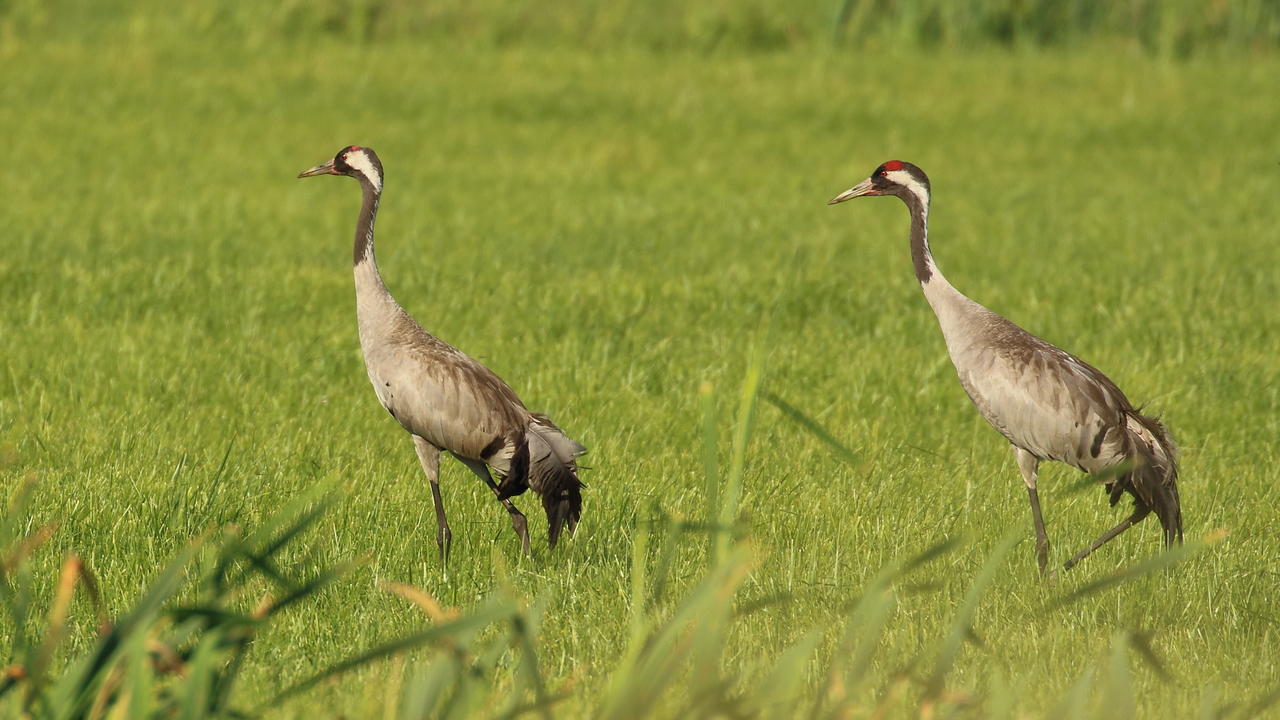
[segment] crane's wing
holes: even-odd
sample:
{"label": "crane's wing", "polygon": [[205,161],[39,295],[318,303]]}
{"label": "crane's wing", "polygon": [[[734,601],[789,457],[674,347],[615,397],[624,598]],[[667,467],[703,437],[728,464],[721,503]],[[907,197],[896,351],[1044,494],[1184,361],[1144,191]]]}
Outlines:
{"label": "crane's wing", "polygon": [[510,460],[522,443],[529,414],[516,394],[501,378],[471,357],[429,334],[405,315],[411,326],[402,325],[384,339],[364,348],[369,377],[382,404],[406,429],[440,448],[467,458],[484,461],[503,475],[510,469]]}
{"label": "crane's wing", "polygon": [[1100,471],[1124,458],[1126,449],[1125,429],[1132,406],[1122,391],[1107,377],[1091,365],[1004,320],[1009,326],[993,336],[997,341],[973,351],[957,368],[961,382],[983,416],[1013,443],[1044,459],[1059,460],[1090,473]]}

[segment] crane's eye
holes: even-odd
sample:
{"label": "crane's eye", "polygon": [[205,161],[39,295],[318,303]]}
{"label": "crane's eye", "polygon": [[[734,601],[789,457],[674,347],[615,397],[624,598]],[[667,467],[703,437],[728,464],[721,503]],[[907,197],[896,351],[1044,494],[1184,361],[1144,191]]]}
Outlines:
{"label": "crane's eye", "polygon": [[878,174],[882,177],[887,177],[888,173],[888,171],[887,170],[883,170]]}

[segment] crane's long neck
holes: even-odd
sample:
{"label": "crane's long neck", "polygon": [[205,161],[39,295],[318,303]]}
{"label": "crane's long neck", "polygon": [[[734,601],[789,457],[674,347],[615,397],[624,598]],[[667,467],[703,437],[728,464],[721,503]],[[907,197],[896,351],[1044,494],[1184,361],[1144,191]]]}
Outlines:
{"label": "crane's long neck", "polygon": [[353,265],[358,266],[365,262],[372,264],[376,273],[376,262],[374,256],[374,227],[380,199],[380,193],[373,188],[367,181],[361,181],[363,200],[357,223],[353,253]]}
{"label": "crane's long neck", "polygon": [[381,195],[368,181],[361,181],[363,200],[356,227],[353,254],[353,263],[358,294],[370,290],[388,293],[382,280],[377,266],[374,249],[374,228]]}
{"label": "crane's long neck", "polygon": [[929,196],[925,193],[908,192],[901,195],[911,214],[910,244],[915,274],[925,296],[936,316],[949,348],[957,342],[966,325],[965,319],[973,309],[980,307],[953,287],[942,274],[935,263],[928,241],[928,226]]}
{"label": "crane's long neck", "polygon": [[356,229],[353,252],[353,265],[357,305],[357,316],[360,324],[362,345],[367,340],[365,329],[389,320],[397,314],[398,306],[383,281],[376,262],[374,247],[374,227],[380,199],[380,192],[367,181],[362,180],[363,201]]}
{"label": "crane's long neck", "polygon": [[911,217],[910,244],[915,275],[923,287],[936,279],[946,282],[937,269],[928,242],[928,220],[929,202],[927,196],[922,198],[913,193],[906,193],[903,198],[908,207]]}

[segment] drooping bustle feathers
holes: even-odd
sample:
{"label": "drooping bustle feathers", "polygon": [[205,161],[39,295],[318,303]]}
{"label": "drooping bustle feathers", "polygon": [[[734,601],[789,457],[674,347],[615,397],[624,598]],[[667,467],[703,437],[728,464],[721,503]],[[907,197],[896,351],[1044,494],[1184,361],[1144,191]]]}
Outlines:
{"label": "drooping bustle feathers", "polygon": [[523,439],[518,439],[515,443],[515,448],[510,461],[508,470],[501,480],[499,487],[498,499],[503,500],[523,494],[529,488],[530,455],[528,443]]}
{"label": "drooping bustle feathers", "polygon": [[1177,485],[1177,449],[1164,425],[1156,418],[1145,416],[1135,410],[1128,414],[1126,432],[1132,468],[1115,481],[1106,485],[1113,506],[1125,491],[1135,497],[1135,505],[1144,506],[1155,512],[1163,527],[1166,546],[1182,542],[1183,534],[1180,500]]}
{"label": "drooping bustle feathers", "polygon": [[570,438],[545,415],[534,413],[526,432],[529,458],[529,484],[541,497],[543,506],[548,518],[549,528],[548,533],[550,547],[555,548],[562,529],[567,528],[572,534],[580,518],[582,505],[581,492],[582,484],[578,477],[576,458],[585,453],[586,448]]}

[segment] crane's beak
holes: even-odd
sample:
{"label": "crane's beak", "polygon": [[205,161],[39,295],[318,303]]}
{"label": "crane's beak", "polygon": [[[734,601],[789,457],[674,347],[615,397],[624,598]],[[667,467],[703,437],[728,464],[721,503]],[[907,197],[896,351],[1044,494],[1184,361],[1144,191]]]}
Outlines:
{"label": "crane's beak", "polygon": [[872,181],[869,177],[868,179],[832,198],[827,204],[832,205],[844,202],[858,197],[879,195],[880,191],[876,190],[872,185]]}
{"label": "crane's beak", "polygon": [[341,173],[336,170],[334,166],[334,160],[330,160],[300,173],[297,177],[302,178],[326,174],[340,175]]}

